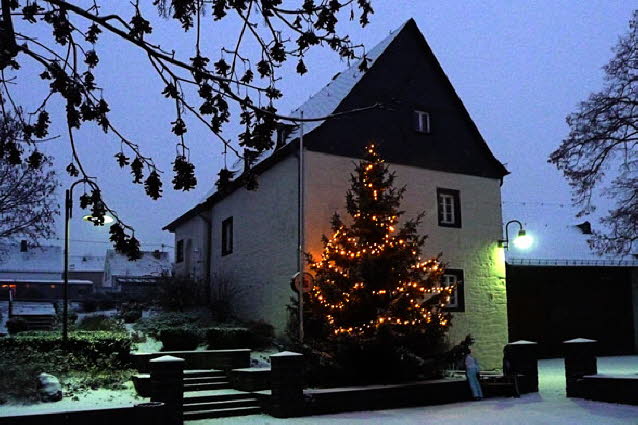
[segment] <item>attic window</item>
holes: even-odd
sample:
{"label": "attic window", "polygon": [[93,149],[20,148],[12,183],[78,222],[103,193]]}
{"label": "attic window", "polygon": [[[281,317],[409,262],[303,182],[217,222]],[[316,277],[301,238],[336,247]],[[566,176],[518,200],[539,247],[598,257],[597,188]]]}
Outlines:
{"label": "attic window", "polygon": [[429,112],[419,110],[415,110],[413,116],[414,130],[420,133],[426,134],[430,134],[430,116]]}

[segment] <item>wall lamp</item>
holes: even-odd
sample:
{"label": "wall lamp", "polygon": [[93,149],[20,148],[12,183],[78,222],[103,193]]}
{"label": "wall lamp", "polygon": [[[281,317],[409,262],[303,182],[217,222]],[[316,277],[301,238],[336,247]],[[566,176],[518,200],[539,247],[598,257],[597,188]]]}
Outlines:
{"label": "wall lamp", "polygon": [[517,236],[513,239],[513,243],[516,248],[521,250],[525,250],[531,247],[533,240],[532,236],[528,235],[523,227],[522,223],[517,220],[512,220],[507,222],[505,226],[505,239],[499,241],[499,247],[509,249],[509,234],[508,229],[509,225],[515,223],[519,225],[519,230]]}

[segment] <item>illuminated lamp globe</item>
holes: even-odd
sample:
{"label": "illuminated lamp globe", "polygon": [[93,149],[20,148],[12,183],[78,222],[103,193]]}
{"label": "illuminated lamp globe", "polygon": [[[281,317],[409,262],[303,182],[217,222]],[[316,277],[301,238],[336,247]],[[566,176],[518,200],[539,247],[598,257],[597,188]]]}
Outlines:
{"label": "illuminated lamp globe", "polygon": [[516,248],[522,250],[526,250],[530,248],[533,243],[533,237],[530,235],[526,234],[526,231],[521,229],[518,233],[517,237],[514,239],[513,243]]}
{"label": "illuminated lamp globe", "polygon": [[[96,217],[92,215],[85,215],[82,220],[89,222],[93,224],[97,224],[97,217]],[[110,216],[105,214],[103,217],[105,222],[101,225],[111,224],[110,223],[114,222],[114,219]]]}

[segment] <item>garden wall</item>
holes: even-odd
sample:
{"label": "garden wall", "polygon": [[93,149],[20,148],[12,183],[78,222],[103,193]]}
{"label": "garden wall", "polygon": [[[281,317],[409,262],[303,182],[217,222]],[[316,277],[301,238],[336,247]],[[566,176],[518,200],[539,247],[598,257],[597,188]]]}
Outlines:
{"label": "garden wall", "polygon": [[305,414],[310,415],[352,411],[383,409],[451,403],[470,400],[471,396],[466,379],[443,379],[404,384],[355,387],[309,390],[304,391],[306,406]]}
{"label": "garden wall", "polygon": [[146,403],[133,406],[102,409],[71,410],[55,412],[42,412],[34,414],[30,414],[0,417],[0,425],[88,425],[105,425],[124,424],[147,425],[168,425],[167,421],[166,408],[162,403]]}
{"label": "garden wall", "polygon": [[133,353],[132,356],[134,367],[141,373],[149,373],[149,360],[166,355],[185,359],[185,369],[215,369],[226,370],[244,368],[250,367],[250,349],[237,349],[235,350],[217,350],[195,351],[172,351],[149,353]]}

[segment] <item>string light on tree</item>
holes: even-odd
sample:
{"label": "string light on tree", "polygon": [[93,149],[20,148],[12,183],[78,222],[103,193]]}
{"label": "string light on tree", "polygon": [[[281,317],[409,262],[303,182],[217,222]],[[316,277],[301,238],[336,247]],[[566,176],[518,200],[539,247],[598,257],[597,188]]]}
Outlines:
{"label": "string light on tree", "polygon": [[311,315],[326,335],[374,336],[382,326],[398,335],[417,332],[444,331],[450,325],[450,314],[444,308],[455,288],[441,286],[443,270],[438,258],[423,259],[420,254],[426,238],[417,234],[417,228],[423,214],[399,224],[402,213],[399,208],[405,188],[394,188],[395,174],[389,172],[387,165],[377,152],[377,146],[370,144],[366,148],[364,157],[351,176],[351,186],[346,196],[347,213],[352,217],[352,224],[347,226],[336,212],[332,219],[333,232],[330,238],[324,236],[321,257],[316,260],[309,256],[310,269],[315,273],[314,285],[308,295],[308,305]]}

